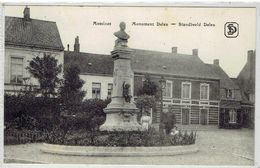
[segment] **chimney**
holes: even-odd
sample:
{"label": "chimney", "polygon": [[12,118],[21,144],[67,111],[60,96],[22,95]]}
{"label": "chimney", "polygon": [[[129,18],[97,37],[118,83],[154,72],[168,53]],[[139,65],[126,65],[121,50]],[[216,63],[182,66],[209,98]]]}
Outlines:
{"label": "chimney", "polygon": [[74,50],[74,52],[80,52],[80,46],[79,42],[79,38],[78,35],[75,39]]}
{"label": "chimney", "polygon": [[23,13],[24,15],[24,20],[26,21],[30,21],[30,7],[29,9],[27,5],[24,9]]}
{"label": "chimney", "polygon": [[253,50],[249,50],[247,56],[247,63],[249,67],[250,75],[250,80],[253,80],[253,78],[255,71],[255,52]]}
{"label": "chimney", "polygon": [[253,64],[254,58],[254,51],[252,50],[248,50],[247,58],[247,62],[251,64],[252,62]]}
{"label": "chimney", "polygon": [[177,54],[177,47],[172,47],[172,53]]}
{"label": "chimney", "polygon": [[219,59],[214,59],[213,62],[213,64],[219,66]]}
{"label": "chimney", "polygon": [[198,56],[198,49],[192,49],[192,55],[197,56]]}
{"label": "chimney", "polygon": [[70,51],[69,47],[71,46],[68,44],[67,45],[67,51]]}

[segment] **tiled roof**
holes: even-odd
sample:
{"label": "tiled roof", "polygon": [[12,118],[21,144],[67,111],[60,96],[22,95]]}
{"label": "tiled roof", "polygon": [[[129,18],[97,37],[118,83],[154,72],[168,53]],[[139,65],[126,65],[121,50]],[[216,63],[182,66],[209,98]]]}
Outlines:
{"label": "tiled roof", "polygon": [[[215,73],[207,66],[200,60],[198,56],[179,54],[167,53],[163,52],[142,50],[133,49],[132,66],[133,71],[140,73],[149,73],[169,75],[174,75],[184,77],[215,79],[219,79],[219,76]],[[105,55],[85,53],[80,52],[80,53],[75,52],[71,51],[65,51],[64,56],[65,68],[70,64],[78,64],[81,70],[81,73],[98,74],[103,74],[112,76],[113,72],[113,58],[109,55]]]}
{"label": "tiled roof", "polygon": [[[184,77],[211,79],[215,79],[220,80],[220,88],[235,89],[239,89],[238,85],[227,75],[221,67],[213,64],[206,64],[202,62],[198,56],[190,55],[167,53],[163,52],[134,49],[133,53],[132,62],[132,68],[134,72],[145,73],[149,73],[170,75],[174,75]],[[111,55],[106,55],[86,53],[81,52],[79,53],[71,51],[65,51],[64,56],[65,69],[71,64],[77,64],[80,68],[82,73],[105,75],[113,76],[113,60]]]}
{"label": "tiled roof", "polygon": [[55,22],[45,21],[41,20],[31,19],[28,21],[26,21],[22,18],[14,17],[10,17],[6,16],[5,19],[5,44],[8,45],[17,46],[28,47],[58,50],[62,51],[64,49],[57,26]]}
{"label": "tiled roof", "polygon": [[157,74],[159,73],[163,74],[174,75],[184,77],[200,78],[215,79],[219,79],[218,75],[212,72],[210,68],[203,63],[199,57],[194,55],[190,55],[170,53],[154,51],[143,50],[139,50],[135,49],[133,54],[134,54],[132,61],[132,65],[133,71],[138,72],[149,73],[153,73]]}
{"label": "tiled roof", "polygon": [[77,52],[69,51],[65,51],[64,54],[64,68],[65,70],[71,65],[75,64],[79,66],[82,75],[83,74],[88,74],[107,75],[112,76],[113,74],[113,60],[111,56],[109,55],[94,54],[90,53]]}

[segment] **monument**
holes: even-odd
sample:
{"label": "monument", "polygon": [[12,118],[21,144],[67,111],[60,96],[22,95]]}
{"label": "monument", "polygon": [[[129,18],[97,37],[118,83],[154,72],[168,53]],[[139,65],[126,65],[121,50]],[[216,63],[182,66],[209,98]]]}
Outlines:
{"label": "monument", "polygon": [[111,100],[111,102],[104,110],[106,114],[106,120],[104,124],[99,127],[100,131],[138,131],[143,130],[141,126],[137,121],[137,114],[140,110],[135,106],[133,98],[133,82],[134,74],[131,67],[131,61],[132,51],[127,45],[128,40],[130,37],[125,31],[126,25],[123,21],[119,25],[121,29],[113,34],[118,38],[115,42],[114,50],[111,53],[112,57],[114,60],[113,84],[113,90]]}

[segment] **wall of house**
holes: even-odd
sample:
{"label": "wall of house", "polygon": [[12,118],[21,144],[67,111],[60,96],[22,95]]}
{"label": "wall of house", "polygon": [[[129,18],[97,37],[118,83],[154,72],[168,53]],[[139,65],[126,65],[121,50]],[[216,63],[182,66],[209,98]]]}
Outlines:
{"label": "wall of house", "polygon": [[[5,91],[8,92],[21,89],[22,86],[20,85],[16,86],[16,85],[10,83],[11,73],[11,58],[14,57],[23,58],[23,77],[26,78],[30,78],[26,81],[28,82],[22,84],[38,85],[38,83],[36,79],[32,77],[30,73],[26,70],[26,68],[29,64],[29,63],[34,57],[38,56],[42,57],[46,52],[49,53],[51,53],[58,61],[58,63],[64,65],[64,52],[62,51],[57,51],[45,50],[26,48],[22,48],[5,46],[5,62],[4,66],[5,74],[4,79],[5,87]],[[61,78],[62,76],[63,72],[60,76]]]}
{"label": "wall of house", "polygon": [[91,99],[92,97],[92,83],[101,83],[101,99],[107,99],[108,93],[108,85],[109,83],[113,83],[113,77],[111,76],[102,76],[94,75],[82,74],[81,73],[80,78],[85,81],[84,86],[83,84],[82,90],[86,91],[86,95],[85,98],[87,99]]}
{"label": "wall of house", "polygon": [[221,88],[219,89],[220,95],[220,99],[223,100],[234,100],[241,101],[242,99],[241,95],[241,91],[239,89],[233,90],[234,96],[234,98],[227,98],[226,91],[226,89],[225,88]]}
{"label": "wall of house", "polygon": [[[185,78],[180,78],[174,77],[176,78],[170,77],[165,77],[165,80],[173,82],[172,83],[172,97],[168,97],[171,98],[181,99],[181,92],[182,82],[190,82],[191,84],[191,99],[200,99],[200,84],[204,83],[209,84],[209,100],[219,100],[220,96],[219,87],[219,81],[217,80],[206,80],[200,79],[202,80],[197,79]],[[135,75],[134,80],[134,92],[136,96],[137,94],[139,89],[142,88],[143,81],[144,79],[144,75]],[[156,76],[151,76],[151,80],[154,82],[160,87],[159,81],[160,79],[160,77]]]}
{"label": "wall of house", "polygon": [[[201,114],[201,109],[207,110],[207,124],[215,124],[215,125],[219,123],[218,114],[219,116],[219,110],[220,90],[219,80],[194,79],[190,78],[166,77],[164,79],[172,82],[172,97],[168,97],[163,99],[163,112],[170,112],[175,114],[177,124],[182,124],[182,109],[189,109],[189,124],[200,124]],[[187,82],[191,83],[191,100],[182,99],[181,94],[182,82]],[[200,84],[204,83],[209,84],[209,100],[200,100]],[[134,77],[135,93],[136,95],[138,90],[142,87],[142,84],[144,79],[144,75],[139,74]],[[153,111],[152,119],[153,123],[158,123],[160,120],[160,112],[161,110],[160,103],[158,103]],[[162,78],[159,76],[155,76],[151,75],[151,80],[154,81],[160,88],[159,80]]]}

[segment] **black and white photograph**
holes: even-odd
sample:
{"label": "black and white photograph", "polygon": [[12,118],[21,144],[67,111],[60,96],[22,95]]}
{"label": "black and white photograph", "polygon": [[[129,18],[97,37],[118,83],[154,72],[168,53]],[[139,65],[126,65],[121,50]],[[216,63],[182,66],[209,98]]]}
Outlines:
{"label": "black and white photograph", "polygon": [[20,4],[20,5],[2,5],[4,38],[3,55],[3,109],[3,165],[8,166],[15,164],[45,165],[49,164],[92,165],[144,165],[231,166],[255,166],[255,137],[256,57],[257,7],[172,6],[76,5],[48,5]]}

